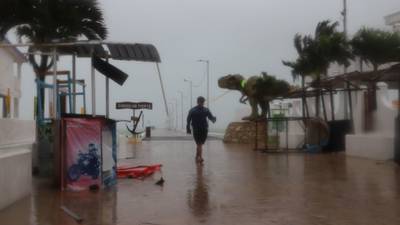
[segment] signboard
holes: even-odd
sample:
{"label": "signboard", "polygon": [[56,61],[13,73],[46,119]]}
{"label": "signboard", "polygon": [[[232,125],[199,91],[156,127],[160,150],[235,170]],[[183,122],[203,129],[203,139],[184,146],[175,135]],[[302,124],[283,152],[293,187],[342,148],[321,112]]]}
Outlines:
{"label": "signboard", "polygon": [[153,106],[152,107],[152,103],[148,102],[119,102],[117,103],[116,104],[116,109],[147,109],[152,110]]}
{"label": "signboard", "polygon": [[102,187],[108,187],[116,184],[117,180],[116,172],[117,164],[117,158],[116,125],[115,121],[102,118],[68,117],[62,119],[63,132],[62,149],[61,160],[63,171],[61,180],[63,189],[76,191],[87,190],[93,186]]}
{"label": "signboard", "polygon": [[67,189],[76,191],[89,189],[90,186],[94,185],[101,186],[101,120],[92,120],[81,118],[65,118],[66,134],[66,150],[65,154],[66,184]]}

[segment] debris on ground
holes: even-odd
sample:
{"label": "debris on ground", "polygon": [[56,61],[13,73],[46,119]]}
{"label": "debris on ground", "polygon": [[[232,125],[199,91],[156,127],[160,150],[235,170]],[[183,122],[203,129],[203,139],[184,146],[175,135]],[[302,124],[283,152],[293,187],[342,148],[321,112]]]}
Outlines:
{"label": "debris on ground", "polygon": [[161,171],[162,164],[156,164],[155,165],[141,166],[130,167],[126,166],[122,166],[117,168],[117,177],[120,178],[131,178],[142,179],[151,175],[158,171]]}
{"label": "debris on ground", "polygon": [[163,185],[165,181],[162,176],[155,184],[156,185],[163,186]]}
{"label": "debris on ground", "polygon": [[99,190],[99,188],[100,190],[99,185],[95,184],[94,185],[90,185],[89,188],[90,191],[95,192]]}
{"label": "debris on ground", "polygon": [[67,214],[71,217],[78,223],[84,222],[83,221],[83,219],[77,214],[69,209],[65,206],[61,206],[60,208]]}

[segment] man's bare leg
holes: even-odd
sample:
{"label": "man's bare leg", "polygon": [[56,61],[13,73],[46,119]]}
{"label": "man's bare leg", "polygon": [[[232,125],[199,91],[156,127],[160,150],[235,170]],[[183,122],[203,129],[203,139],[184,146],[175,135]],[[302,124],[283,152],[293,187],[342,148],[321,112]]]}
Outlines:
{"label": "man's bare leg", "polygon": [[196,153],[196,162],[198,163],[202,163],[204,161],[202,157],[202,146],[200,143],[198,146],[197,144]]}

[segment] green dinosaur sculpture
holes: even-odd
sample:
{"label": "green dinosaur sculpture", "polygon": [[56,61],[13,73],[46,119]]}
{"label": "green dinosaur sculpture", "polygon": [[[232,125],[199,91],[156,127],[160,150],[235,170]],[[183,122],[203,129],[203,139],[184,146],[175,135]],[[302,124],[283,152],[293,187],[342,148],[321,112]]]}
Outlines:
{"label": "green dinosaur sculpture", "polygon": [[[237,74],[229,75],[222,77],[218,80],[218,87],[232,90],[236,90],[241,91],[242,95],[239,102],[245,104],[248,99],[252,110],[250,115],[242,118],[242,120],[248,120],[252,121],[261,118],[266,118],[267,113],[269,109],[269,102],[274,99],[278,97],[284,96],[288,93],[290,89],[290,85],[286,81],[277,79],[273,76],[268,75],[268,74],[264,72],[259,76],[252,76],[246,80],[242,75]],[[258,107],[262,108],[261,109],[261,116],[259,113]]]}

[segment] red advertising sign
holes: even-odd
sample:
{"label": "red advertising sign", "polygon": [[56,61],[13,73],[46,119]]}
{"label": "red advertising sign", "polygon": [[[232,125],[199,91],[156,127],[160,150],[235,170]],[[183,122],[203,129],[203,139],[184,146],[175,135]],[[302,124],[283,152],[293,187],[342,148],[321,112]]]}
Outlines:
{"label": "red advertising sign", "polygon": [[101,187],[101,133],[102,125],[101,120],[80,118],[65,118],[65,147],[64,158],[65,156],[64,164],[65,173],[64,180],[64,186],[69,190],[77,191],[86,190],[92,186],[97,185],[97,187]]}

